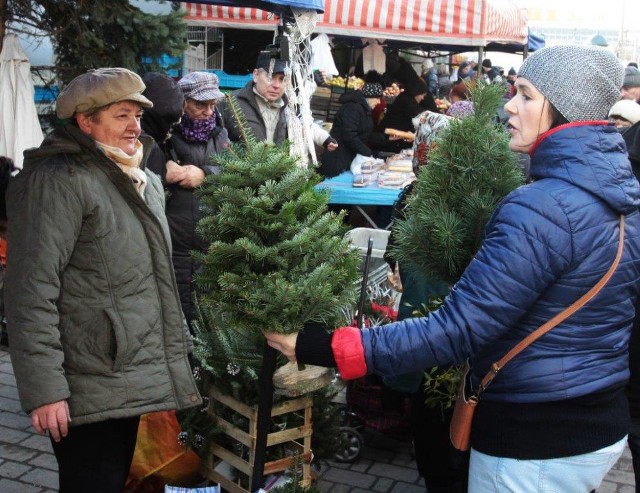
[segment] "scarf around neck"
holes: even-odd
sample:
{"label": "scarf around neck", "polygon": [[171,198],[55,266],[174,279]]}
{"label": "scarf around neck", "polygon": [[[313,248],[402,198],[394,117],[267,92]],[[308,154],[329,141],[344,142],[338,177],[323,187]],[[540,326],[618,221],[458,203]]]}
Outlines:
{"label": "scarf around neck", "polygon": [[136,190],[144,200],[144,191],[147,181],[146,173],[140,167],[143,155],[143,146],[139,139],[136,143],[136,152],[131,156],[125,153],[122,149],[104,144],[96,141],[97,146],[104,152],[106,156],[116,163],[123,172],[129,176]]}
{"label": "scarf around neck", "polygon": [[182,134],[187,141],[194,142],[207,142],[216,125],[215,116],[215,112],[210,118],[195,120],[191,118],[184,112],[180,122],[180,126]]}

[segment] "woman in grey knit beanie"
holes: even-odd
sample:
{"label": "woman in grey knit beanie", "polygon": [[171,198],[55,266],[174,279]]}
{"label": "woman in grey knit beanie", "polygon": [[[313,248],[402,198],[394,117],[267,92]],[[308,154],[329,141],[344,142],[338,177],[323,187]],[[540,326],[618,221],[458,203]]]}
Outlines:
{"label": "woman in grey knit beanie", "polygon": [[[597,488],[624,450],[629,429],[629,408],[624,388],[629,378],[629,342],[640,284],[640,186],[633,175],[621,135],[607,120],[608,111],[619,96],[623,71],[615,56],[603,49],[579,46],[556,46],[537,51],[523,63],[515,83],[517,94],[505,105],[511,128],[510,148],[531,155],[530,171],[533,182],[507,194],[486,226],[484,240],[474,258],[439,309],[426,316],[368,329],[341,327],[330,334],[306,330],[294,335],[266,334],[269,344],[298,362],[337,367],[343,379],[358,378],[368,373],[389,376],[470,361],[471,368],[466,387],[479,398],[472,424],[468,493],[512,492],[541,493],[587,493]],[[601,281],[605,286],[590,300],[503,365],[495,364],[521,341],[590,292]],[[495,378],[479,392],[480,382],[491,369]],[[609,270],[611,277],[602,281]]]}
{"label": "woman in grey knit beanie", "polygon": [[511,117],[509,121],[512,136],[511,145],[513,151],[526,152],[543,132],[562,123],[607,120],[609,110],[619,99],[624,73],[624,69],[613,54],[602,48],[586,46],[555,46],[537,51],[525,60],[517,75],[516,84],[518,97],[511,100],[504,106]]}

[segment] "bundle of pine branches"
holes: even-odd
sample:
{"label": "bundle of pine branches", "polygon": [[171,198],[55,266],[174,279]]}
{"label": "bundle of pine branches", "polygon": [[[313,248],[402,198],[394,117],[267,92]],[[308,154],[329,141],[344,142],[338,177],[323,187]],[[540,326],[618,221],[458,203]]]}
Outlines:
{"label": "bundle of pine branches", "polygon": [[[485,225],[503,198],[524,182],[524,175],[515,155],[509,148],[509,134],[497,120],[496,111],[504,102],[505,86],[500,84],[488,84],[479,82],[471,91],[474,108],[474,113],[461,119],[452,119],[447,127],[440,131],[430,152],[428,162],[421,167],[412,193],[408,198],[403,218],[396,221],[393,228],[394,244],[390,249],[393,255],[406,269],[415,271],[409,279],[427,281],[436,286],[445,283],[451,286],[458,280],[478,250],[484,238]],[[425,369],[424,380],[425,402],[427,406],[449,409],[455,400],[456,389],[461,375],[461,367]],[[425,315],[441,305],[442,299],[434,295],[413,307],[415,316]]]}
{"label": "bundle of pine branches", "polygon": [[522,184],[524,177],[515,155],[509,148],[509,135],[496,118],[496,110],[502,104],[505,89],[502,85],[480,83],[472,91],[474,113],[462,119],[452,119],[449,125],[437,136],[435,148],[430,152],[428,163],[421,167],[413,193],[408,199],[405,218],[394,223],[393,233],[396,238],[393,254],[399,261],[413,263],[428,276],[452,284],[457,281],[477,251],[483,239],[485,225],[498,204],[508,193]]}

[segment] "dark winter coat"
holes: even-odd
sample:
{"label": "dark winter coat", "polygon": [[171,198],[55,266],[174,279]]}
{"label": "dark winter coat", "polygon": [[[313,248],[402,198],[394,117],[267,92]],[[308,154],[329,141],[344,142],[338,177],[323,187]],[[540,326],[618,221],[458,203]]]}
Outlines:
{"label": "dark winter coat", "polygon": [[[397,97],[392,104],[387,107],[386,113],[380,124],[380,131],[390,128],[405,131],[415,132],[415,128],[412,121],[413,118],[427,110],[438,112],[433,96],[427,92],[422,103],[418,103],[415,99],[413,92],[406,90]],[[401,140],[396,141],[390,141],[383,150],[390,152],[400,152],[402,149],[411,148],[414,143]]]}
{"label": "dark winter coat", "polygon": [[386,114],[381,123],[381,129],[391,128],[404,131],[415,131],[412,121],[413,118],[425,110],[415,99],[411,93],[405,91],[398,96],[387,108]]}
{"label": "dark winter coat", "polygon": [[350,164],[357,154],[368,156],[372,155],[371,141],[385,141],[384,135],[374,133],[374,124],[372,116],[372,111],[361,91],[347,91],[339,99],[341,106],[336,113],[330,134],[338,143],[339,147],[331,152],[323,152],[321,159],[321,164],[317,171],[324,177],[333,177],[350,168]]}
{"label": "dark winter coat", "polygon": [[96,146],[95,141],[69,123],[50,134],[39,148],[25,152],[24,168],[13,181],[8,191],[9,219],[6,297],[11,356],[22,406],[28,412],[47,403],[68,400],[73,426],[116,418],[123,418],[161,410],[182,409],[198,404],[200,400],[187,357],[189,335],[184,324],[170,256],[171,244],[164,212],[164,194],[158,177],[146,169],[147,183],[143,201],[127,175]]}
{"label": "dark winter coat", "polygon": [[[199,264],[192,258],[191,250],[207,251],[208,243],[196,234],[195,228],[201,217],[199,200],[192,189],[183,188],[178,184],[166,184],[167,198],[166,212],[173,244],[173,263],[183,309],[189,323],[194,318],[193,290],[193,279],[199,268]],[[223,126],[220,114],[216,111],[216,127],[206,143],[188,142],[184,138],[178,126],[167,144],[171,150],[171,155],[182,165],[191,164],[203,170],[206,175],[219,172],[217,168],[210,163],[210,155],[222,152],[229,144],[227,131]]]}
{"label": "dark winter coat", "polygon": [[[490,366],[526,336],[579,298],[598,282],[615,258],[618,245],[619,215],[625,215],[625,242],[622,260],[610,281],[588,305],[560,324],[517,356],[503,369],[483,395],[484,400],[514,403],[530,403],[558,401],[592,394],[624,383],[629,377],[627,350],[636,299],[640,285],[640,187],[631,170],[622,138],[612,125],[579,123],[561,126],[545,134],[532,152],[531,171],[534,182],[517,189],[504,199],[487,226],[487,235],[479,251],[440,309],[427,318],[410,319],[400,323],[362,331],[363,356],[368,372],[392,375],[454,363],[459,364],[471,356],[473,365],[472,382],[475,388]],[[341,373],[348,374],[350,367],[361,368],[355,353],[336,357]]]}
{"label": "dark winter coat", "polygon": [[[258,141],[267,141],[266,126],[256,99],[257,95],[253,92],[254,82],[250,80],[244,87],[233,92],[232,95],[236,98],[239,108],[245,116],[247,124]],[[223,122],[229,133],[230,140],[234,142],[241,141],[242,137],[228,101],[223,100],[218,103],[218,107],[222,115]],[[287,97],[283,96],[284,104],[280,111],[280,116],[274,133],[273,140],[274,144],[279,144],[286,140],[288,135],[287,122]]]}
{"label": "dark winter coat", "polygon": [[[631,414],[634,419],[640,419],[640,300],[636,304],[636,315],[634,321],[633,329],[629,347],[630,358],[629,362],[630,372],[630,379],[627,388],[627,393],[629,400]],[[622,132],[622,136],[626,143],[629,157],[635,177],[640,179],[640,123],[636,123]]]}
{"label": "dark winter coat", "polygon": [[167,134],[171,129],[179,120],[183,112],[184,98],[181,90],[177,83],[163,74],[149,73],[144,76],[146,88],[143,94],[155,105],[151,108],[145,108],[141,123],[142,129],[158,143],[164,142],[167,138]]}
{"label": "dark winter coat", "polygon": [[640,121],[625,130],[622,133],[623,138],[627,146],[628,154],[635,176],[640,178]]}
{"label": "dark winter coat", "polygon": [[157,145],[150,149],[147,164],[148,168],[158,174],[164,185],[166,172],[166,161],[172,158],[167,143],[169,132],[180,119],[183,113],[184,99],[182,91],[175,81],[164,74],[152,73],[146,73],[143,78],[146,88],[143,94],[155,105],[151,108],[146,108],[141,121],[141,127],[146,134],[153,138]]}

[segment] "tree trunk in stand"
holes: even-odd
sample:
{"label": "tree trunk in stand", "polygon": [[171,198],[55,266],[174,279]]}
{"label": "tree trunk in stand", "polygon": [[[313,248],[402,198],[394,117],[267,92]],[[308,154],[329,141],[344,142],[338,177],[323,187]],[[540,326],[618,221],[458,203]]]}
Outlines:
{"label": "tree trunk in stand", "polygon": [[311,365],[304,365],[304,368],[300,370],[297,364],[290,362],[274,371],[273,382],[276,394],[292,398],[300,396],[330,385],[335,377],[335,372],[333,369]]}
{"label": "tree trunk in stand", "polygon": [[259,387],[260,391],[258,409],[255,456],[251,484],[251,492],[253,493],[262,487],[266,454],[267,439],[271,420],[271,413],[273,402],[273,395],[274,391],[273,382],[273,375],[275,371],[277,355],[277,351],[269,346],[265,340],[263,355],[263,362],[259,379]]}

